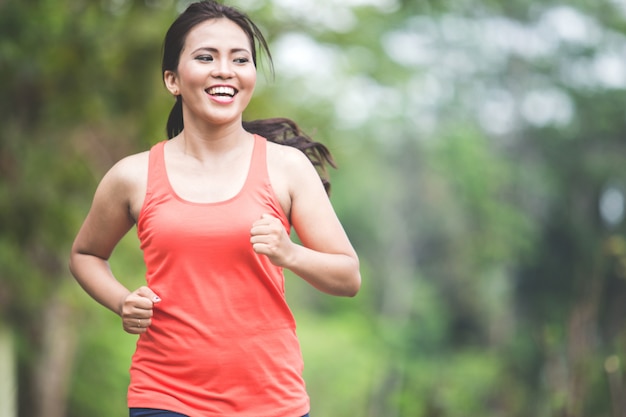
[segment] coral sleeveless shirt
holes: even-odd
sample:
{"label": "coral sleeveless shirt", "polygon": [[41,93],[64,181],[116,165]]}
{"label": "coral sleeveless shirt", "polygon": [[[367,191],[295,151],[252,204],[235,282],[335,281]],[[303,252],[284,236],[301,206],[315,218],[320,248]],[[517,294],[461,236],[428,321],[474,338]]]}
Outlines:
{"label": "coral sleeveless shirt", "polygon": [[290,225],[269,182],[266,158],[266,139],[256,135],[247,180],[238,194],[227,200],[214,203],[195,203],[179,198],[169,183],[164,158],[164,140],[150,150],[147,193],[138,219],[137,230],[147,270],[147,284],[163,300],[154,307],[152,325],[139,337],[130,370],[129,407],[164,409],[196,417],[299,417],[309,412],[309,400],[302,377],[303,363],[293,316],[285,300],[283,270],[271,263],[266,256],[255,254],[249,241],[251,225],[265,212],[279,218],[289,233]]}

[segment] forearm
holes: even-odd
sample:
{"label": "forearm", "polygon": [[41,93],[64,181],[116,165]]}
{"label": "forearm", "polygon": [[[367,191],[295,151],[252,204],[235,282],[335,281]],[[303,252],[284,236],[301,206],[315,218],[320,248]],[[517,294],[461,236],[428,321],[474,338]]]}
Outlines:
{"label": "forearm", "polygon": [[312,250],[300,245],[293,243],[292,255],[284,266],[319,290],[332,295],[350,297],[355,296],[359,289],[361,284],[361,278],[359,270],[359,263],[358,259],[355,255],[324,253]]}
{"label": "forearm", "polygon": [[70,257],[70,271],[81,286],[89,295],[102,305],[121,316],[123,302],[130,292],[125,286],[124,286],[114,277],[107,261],[97,256],[73,252]]}

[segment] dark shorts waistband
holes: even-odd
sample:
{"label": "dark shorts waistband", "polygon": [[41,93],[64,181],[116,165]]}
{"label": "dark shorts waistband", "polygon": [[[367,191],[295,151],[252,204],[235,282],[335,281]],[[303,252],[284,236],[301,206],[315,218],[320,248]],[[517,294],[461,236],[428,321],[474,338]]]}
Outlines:
{"label": "dark shorts waistband", "polygon": [[[129,408],[129,417],[188,417],[186,415],[170,411],[157,409],[143,408]],[[301,417],[310,417],[308,413]]]}

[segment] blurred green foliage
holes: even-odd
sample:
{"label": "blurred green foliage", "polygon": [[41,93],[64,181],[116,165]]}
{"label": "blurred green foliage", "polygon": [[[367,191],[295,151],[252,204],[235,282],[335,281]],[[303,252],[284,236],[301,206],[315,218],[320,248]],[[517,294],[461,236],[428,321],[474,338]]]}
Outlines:
{"label": "blurred green foliage", "polygon": [[[263,59],[256,95],[246,114],[247,119],[281,116],[292,118],[331,149],[341,169],[332,173],[334,205],[360,255],[364,287],[355,299],[336,299],[318,293],[288,272],[287,294],[298,322],[313,416],[421,417],[484,415],[495,416],[603,416],[624,414],[623,360],[626,343],[626,246],[623,217],[626,180],[626,6],[624,1],[441,0],[265,1],[232,1],[247,11],[268,35],[275,61],[275,79]],[[70,277],[65,265],[72,240],[86,213],[97,182],[115,161],[163,139],[165,120],[173,102],[162,86],[159,55],[164,32],[185,2],[170,0],[31,0],[0,0],[0,194],[0,327],[9,327],[13,336],[19,391],[16,416],[124,416],[129,361],[136,340],[122,331],[118,318],[91,300]],[[143,283],[142,259],[133,230],[121,243],[111,260],[114,273],[130,288]]]}

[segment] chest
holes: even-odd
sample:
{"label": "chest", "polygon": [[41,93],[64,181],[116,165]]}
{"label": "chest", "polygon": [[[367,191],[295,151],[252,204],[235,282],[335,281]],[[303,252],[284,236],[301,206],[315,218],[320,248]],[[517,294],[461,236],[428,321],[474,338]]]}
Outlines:
{"label": "chest", "polygon": [[[207,208],[230,205],[227,210],[241,211],[241,207],[232,207],[233,202],[239,204],[249,198],[249,192],[257,196],[253,198],[254,203],[262,202],[266,205],[270,200],[274,211],[289,219],[291,207],[291,195],[289,189],[289,184],[279,166],[269,166],[267,155],[255,156],[246,153],[231,159],[221,159],[212,163],[199,164],[182,158],[170,157],[162,152],[158,152],[158,156],[154,155],[154,160],[146,170],[146,174],[135,178],[143,183],[136,187],[136,196],[131,203],[131,213],[136,220],[146,202],[148,188],[158,187],[158,194],[170,196],[184,206],[203,206]],[[154,184],[148,185],[148,176]],[[180,207],[183,211],[188,208]]]}
{"label": "chest", "polygon": [[234,159],[230,161],[219,161],[203,164],[179,158],[173,158],[165,161],[164,168],[165,179],[169,184],[172,191],[183,200],[198,203],[215,203],[228,200],[238,195],[242,190],[249,176],[255,174],[250,172],[250,164],[242,158]]}

